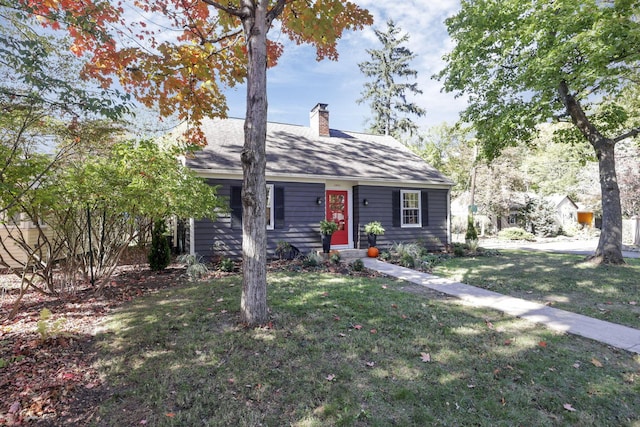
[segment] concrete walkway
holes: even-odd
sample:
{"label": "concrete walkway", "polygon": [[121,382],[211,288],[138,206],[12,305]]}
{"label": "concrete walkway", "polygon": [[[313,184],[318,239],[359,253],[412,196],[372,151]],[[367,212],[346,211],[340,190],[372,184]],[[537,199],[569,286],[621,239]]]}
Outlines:
{"label": "concrete walkway", "polygon": [[621,349],[640,354],[640,330],[549,307],[545,305],[504,295],[440,277],[387,263],[371,258],[364,258],[363,261],[366,268],[450,295],[474,306],[491,308],[511,315],[544,325],[554,330],[570,333],[598,341]]}

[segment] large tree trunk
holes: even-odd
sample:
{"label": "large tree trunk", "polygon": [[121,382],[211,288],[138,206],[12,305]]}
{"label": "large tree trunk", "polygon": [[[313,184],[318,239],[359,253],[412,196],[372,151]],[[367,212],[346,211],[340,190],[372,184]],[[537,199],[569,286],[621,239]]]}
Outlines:
{"label": "large tree trunk", "polygon": [[615,168],[614,148],[616,143],[612,140],[604,137],[586,115],[579,102],[570,93],[566,81],[562,81],[559,86],[559,94],[574,124],[594,148],[599,164],[599,173],[601,189],[602,217],[602,227],[598,246],[594,255],[588,258],[596,263],[616,264],[624,264],[622,253],[622,219],[619,188]]}
{"label": "large tree trunk", "polygon": [[267,0],[254,1],[242,0],[243,10],[247,12],[242,21],[247,42],[248,58],[247,91],[244,147],[241,156],[243,168],[243,182],[242,195],[243,217],[242,225],[243,231],[243,287],[241,299],[241,321],[248,325],[266,324],[268,315],[266,283],[266,182],[265,175],[266,159],[265,148],[266,138],[267,104],[266,90],[267,50],[266,38],[268,29],[266,25]]}
{"label": "large tree trunk", "polygon": [[609,264],[621,264],[625,262],[622,253],[622,216],[620,198],[620,193],[615,169],[614,148],[615,146],[612,141],[606,139],[601,141],[594,147],[598,158],[602,205],[602,227],[598,245],[595,253],[591,258],[592,261]]}

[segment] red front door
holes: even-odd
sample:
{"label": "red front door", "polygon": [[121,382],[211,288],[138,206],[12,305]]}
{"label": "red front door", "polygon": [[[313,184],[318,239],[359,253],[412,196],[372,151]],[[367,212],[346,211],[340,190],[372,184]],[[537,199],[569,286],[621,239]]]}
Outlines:
{"label": "red front door", "polygon": [[349,243],[348,228],[348,191],[332,190],[328,190],[326,193],[326,219],[338,223],[338,230],[332,235],[331,244],[334,245],[346,245]]}

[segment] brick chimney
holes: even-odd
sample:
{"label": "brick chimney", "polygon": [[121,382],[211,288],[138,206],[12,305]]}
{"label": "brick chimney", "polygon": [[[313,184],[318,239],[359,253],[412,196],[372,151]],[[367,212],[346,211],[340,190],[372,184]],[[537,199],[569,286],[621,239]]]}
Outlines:
{"label": "brick chimney", "polygon": [[328,104],[319,103],[310,111],[310,126],[313,132],[319,136],[326,137],[330,137],[329,126],[329,112],[327,109]]}

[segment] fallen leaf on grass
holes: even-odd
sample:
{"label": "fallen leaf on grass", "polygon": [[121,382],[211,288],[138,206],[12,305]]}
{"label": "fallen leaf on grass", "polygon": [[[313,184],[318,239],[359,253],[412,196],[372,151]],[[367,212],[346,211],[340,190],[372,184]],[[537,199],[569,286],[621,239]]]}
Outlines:
{"label": "fallen leaf on grass", "polygon": [[572,366],[577,369],[579,369],[581,365],[579,365],[581,364],[577,362],[572,365]]}
{"label": "fallen leaf on grass", "polygon": [[167,415],[165,416],[171,418],[175,417],[175,413],[171,412],[169,413],[164,414]]}
{"label": "fallen leaf on grass", "polygon": [[382,285],[382,287],[381,285],[382,289],[387,289],[387,285]]}
{"label": "fallen leaf on grass", "polygon": [[332,381],[337,377],[333,374],[330,374],[325,377],[327,381]]}
{"label": "fallen leaf on grass", "polygon": [[547,345],[546,341],[541,341],[537,344],[541,347],[546,348],[547,346]]}
{"label": "fallen leaf on grass", "polygon": [[563,408],[568,411],[573,412],[577,411],[575,410],[577,409],[573,408],[571,404],[567,403],[565,403],[564,405],[563,403]]}
{"label": "fallen leaf on grass", "polygon": [[340,320],[340,316],[336,316],[338,315],[334,316],[334,320],[336,321],[339,321]]}
{"label": "fallen leaf on grass", "polygon": [[631,305],[635,305],[638,303],[635,301],[630,301],[629,304]]}
{"label": "fallen leaf on grass", "polygon": [[375,334],[377,333],[377,329],[371,329],[370,332],[371,334]]}
{"label": "fallen leaf on grass", "polygon": [[597,367],[603,367],[603,365],[600,361],[595,358],[592,358],[591,361],[592,364]]}
{"label": "fallen leaf on grass", "polygon": [[398,307],[397,304],[392,304],[391,307],[395,309],[399,308]]}
{"label": "fallen leaf on grass", "polygon": [[430,353],[421,352],[421,361],[425,362],[426,363],[431,362],[431,358]]}
{"label": "fallen leaf on grass", "polygon": [[357,324],[353,326],[354,329],[358,330],[362,329],[362,325]]}
{"label": "fallen leaf on grass", "polygon": [[369,367],[373,367],[375,366],[375,362],[371,361],[370,362],[366,362],[366,366]]}
{"label": "fallen leaf on grass", "polygon": [[491,322],[487,319],[485,319],[485,322],[487,326],[489,329],[493,329],[494,327],[492,323],[493,322]]}
{"label": "fallen leaf on grass", "polygon": [[511,345],[512,343],[513,342],[509,339],[508,339],[504,341],[504,345],[507,346]]}

